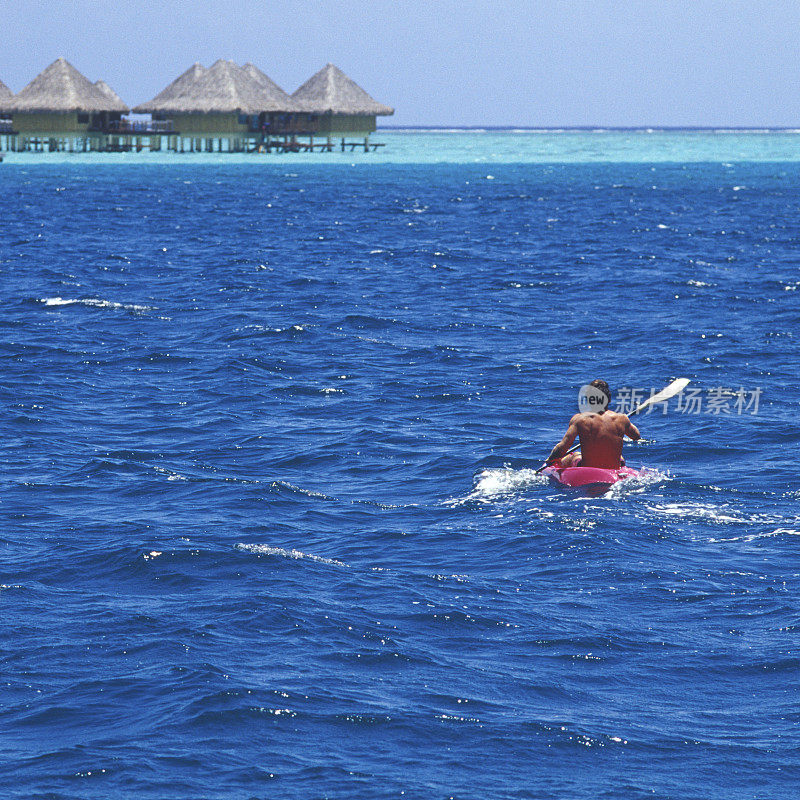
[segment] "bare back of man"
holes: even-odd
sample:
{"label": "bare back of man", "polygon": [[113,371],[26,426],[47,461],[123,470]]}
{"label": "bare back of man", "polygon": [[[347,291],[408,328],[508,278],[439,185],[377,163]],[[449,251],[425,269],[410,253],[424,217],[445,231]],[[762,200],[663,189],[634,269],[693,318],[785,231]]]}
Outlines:
{"label": "bare back of man", "polygon": [[[631,422],[627,415],[608,410],[597,413],[577,413],[571,419],[568,428],[563,438],[553,449],[549,457],[548,463],[561,458],[561,466],[587,466],[610,469],[617,469],[625,465],[622,456],[623,440],[626,435],[635,441],[641,438],[639,431]],[[565,455],[577,437],[580,441],[581,449],[580,453]]]}

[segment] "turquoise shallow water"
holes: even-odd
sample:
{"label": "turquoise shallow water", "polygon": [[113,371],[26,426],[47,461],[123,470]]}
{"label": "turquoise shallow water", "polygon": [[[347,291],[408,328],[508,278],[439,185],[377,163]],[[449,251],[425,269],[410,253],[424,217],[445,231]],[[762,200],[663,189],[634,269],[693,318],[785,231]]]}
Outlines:
{"label": "turquoise shallow water", "polygon": [[[4,797],[54,800],[315,798],[713,800],[792,798],[800,784],[800,555],[800,484],[796,470],[800,316],[800,166],[789,154],[794,134],[386,134],[387,153],[346,155],[341,165],[305,158],[136,157],[12,157],[0,166],[0,608],[0,788]],[[578,386],[594,377],[645,392],[683,374],[704,401],[697,414],[673,407],[638,419],[645,441],[626,450],[628,461],[652,473],[599,496],[556,488],[533,473],[576,407]],[[759,396],[758,408],[709,403],[724,388]],[[671,142],[673,159],[643,158],[657,142]],[[753,148],[783,153],[776,162],[753,156]],[[497,163],[473,163],[489,144]]]}
{"label": "turquoise shallow water", "polygon": [[131,163],[278,163],[282,164],[357,163],[429,164],[444,163],[588,163],[735,162],[800,161],[800,130],[756,131],[719,130],[715,131],[643,130],[624,131],[541,130],[429,131],[378,130],[371,139],[387,145],[376,152],[346,152],[303,154],[210,154],[178,155],[170,153],[108,154],[7,154],[8,162],[38,164],[49,162],[126,164]]}

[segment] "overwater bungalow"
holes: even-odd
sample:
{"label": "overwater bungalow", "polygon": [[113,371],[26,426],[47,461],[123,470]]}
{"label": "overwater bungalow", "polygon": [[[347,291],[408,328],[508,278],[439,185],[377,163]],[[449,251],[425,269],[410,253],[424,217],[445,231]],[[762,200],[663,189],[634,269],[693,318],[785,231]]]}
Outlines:
{"label": "overwater bungalow", "polygon": [[260,112],[257,124],[258,130],[266,134],[267,141],[272,137],[290,136],[300,134],[308,134],[311,129],[306,114],[302,113],[297,103],[280,87],[262,71],[252,64],[248,62],[242,69],[260,85],[264,93],[263,103],[265,108]]}
{"label": "overwater bungalow", "polygon": [[128,107],[109,89],[110,95],[99,89],[63,58],[58,58],[6,104],[16,135],[11,138],[11,150],[88,150],[105,149],[105,137],[110,125],[120,122],[123,113],[128,113]]}
{"label": "overwater bungalow", "polygon": [[362,147],[367,150],[383,146],[369,142],[369,136],[376,128],[376,116],[393,114],[393,109],[378,102],[335,66],[329,63],[290,96],[251,62],[242,67],[231,61],[217,60],[209,69],[197,62],[150,100],[133,108],[133,113],[151,116],[148,121],[124,117],[130,109],[105,81],[91,82],[63,58],[57,59],[15,96],[0,82],[0,136],[4,136],[7,150],[160,150],[165,139],[167,149],[182,152],[298,151],[333,150],[333,137],[341,137],[341,149]]}
{"label": "overwater bungalow", "polygon": [[315,74],[292,94],[292,98],[304,112],[313,115],[315,132],[326,137],[342,136],[342,148],[344,149],[346,136],[363,137],[365,150],[368,146],[369,135],[376,130],[376,117],[393,115],[394,109],[375,100],[343,72],[334,65],[329,63]]}
{"label": "overwater bungalow", "polygon": [[257,142],[282,125],[288,127],[290,115],[298,110],[296,103],[267,76],[251,64],[241,67],[233,62],[220,59],[207,69],[196,63],[151,100],[134,107],[134,113],[149,114],[157,121],[170,121],[176,130],[181,131],[178,139],[181,151],[240,151],[254,147]]}

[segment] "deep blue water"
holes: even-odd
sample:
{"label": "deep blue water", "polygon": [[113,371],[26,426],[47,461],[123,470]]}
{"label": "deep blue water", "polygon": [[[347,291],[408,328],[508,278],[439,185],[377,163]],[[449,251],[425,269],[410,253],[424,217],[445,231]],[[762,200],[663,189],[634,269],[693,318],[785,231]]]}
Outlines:
{"label": "deep blue water", "polygon": [[[796,473],[800,316],[800,163],[646,164],[339,165],[327,164],[19,165],[0,166],[1,517],[0,540],[0,788],[4,797],[163,800],[253,798],[573,798],[738,800],[797,796],[800,779],[800,482]],[[603,376],[615,387],[659,388],[681,375],[706,394],[716,387],[761,391],[758,413],[641,415],[644,443],[626,448],[627,461],[655,472],[598,497],[556,488],[531,472],[562,434],[583,382]]]}

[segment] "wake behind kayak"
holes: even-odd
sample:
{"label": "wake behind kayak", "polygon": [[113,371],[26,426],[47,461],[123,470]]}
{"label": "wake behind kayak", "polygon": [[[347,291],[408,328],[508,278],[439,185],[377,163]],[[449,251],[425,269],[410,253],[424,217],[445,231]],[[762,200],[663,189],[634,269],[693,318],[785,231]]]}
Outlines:
{"label": "wake behind kayak", "polygon": [[574,466],[560,467],[560,460],[547,467],[543,471],[552,481],[568,487],[601,486],[610,486],[622,480],[633,477],[637,477],[643,473],[626,466],[615,469],[584,466]]}

